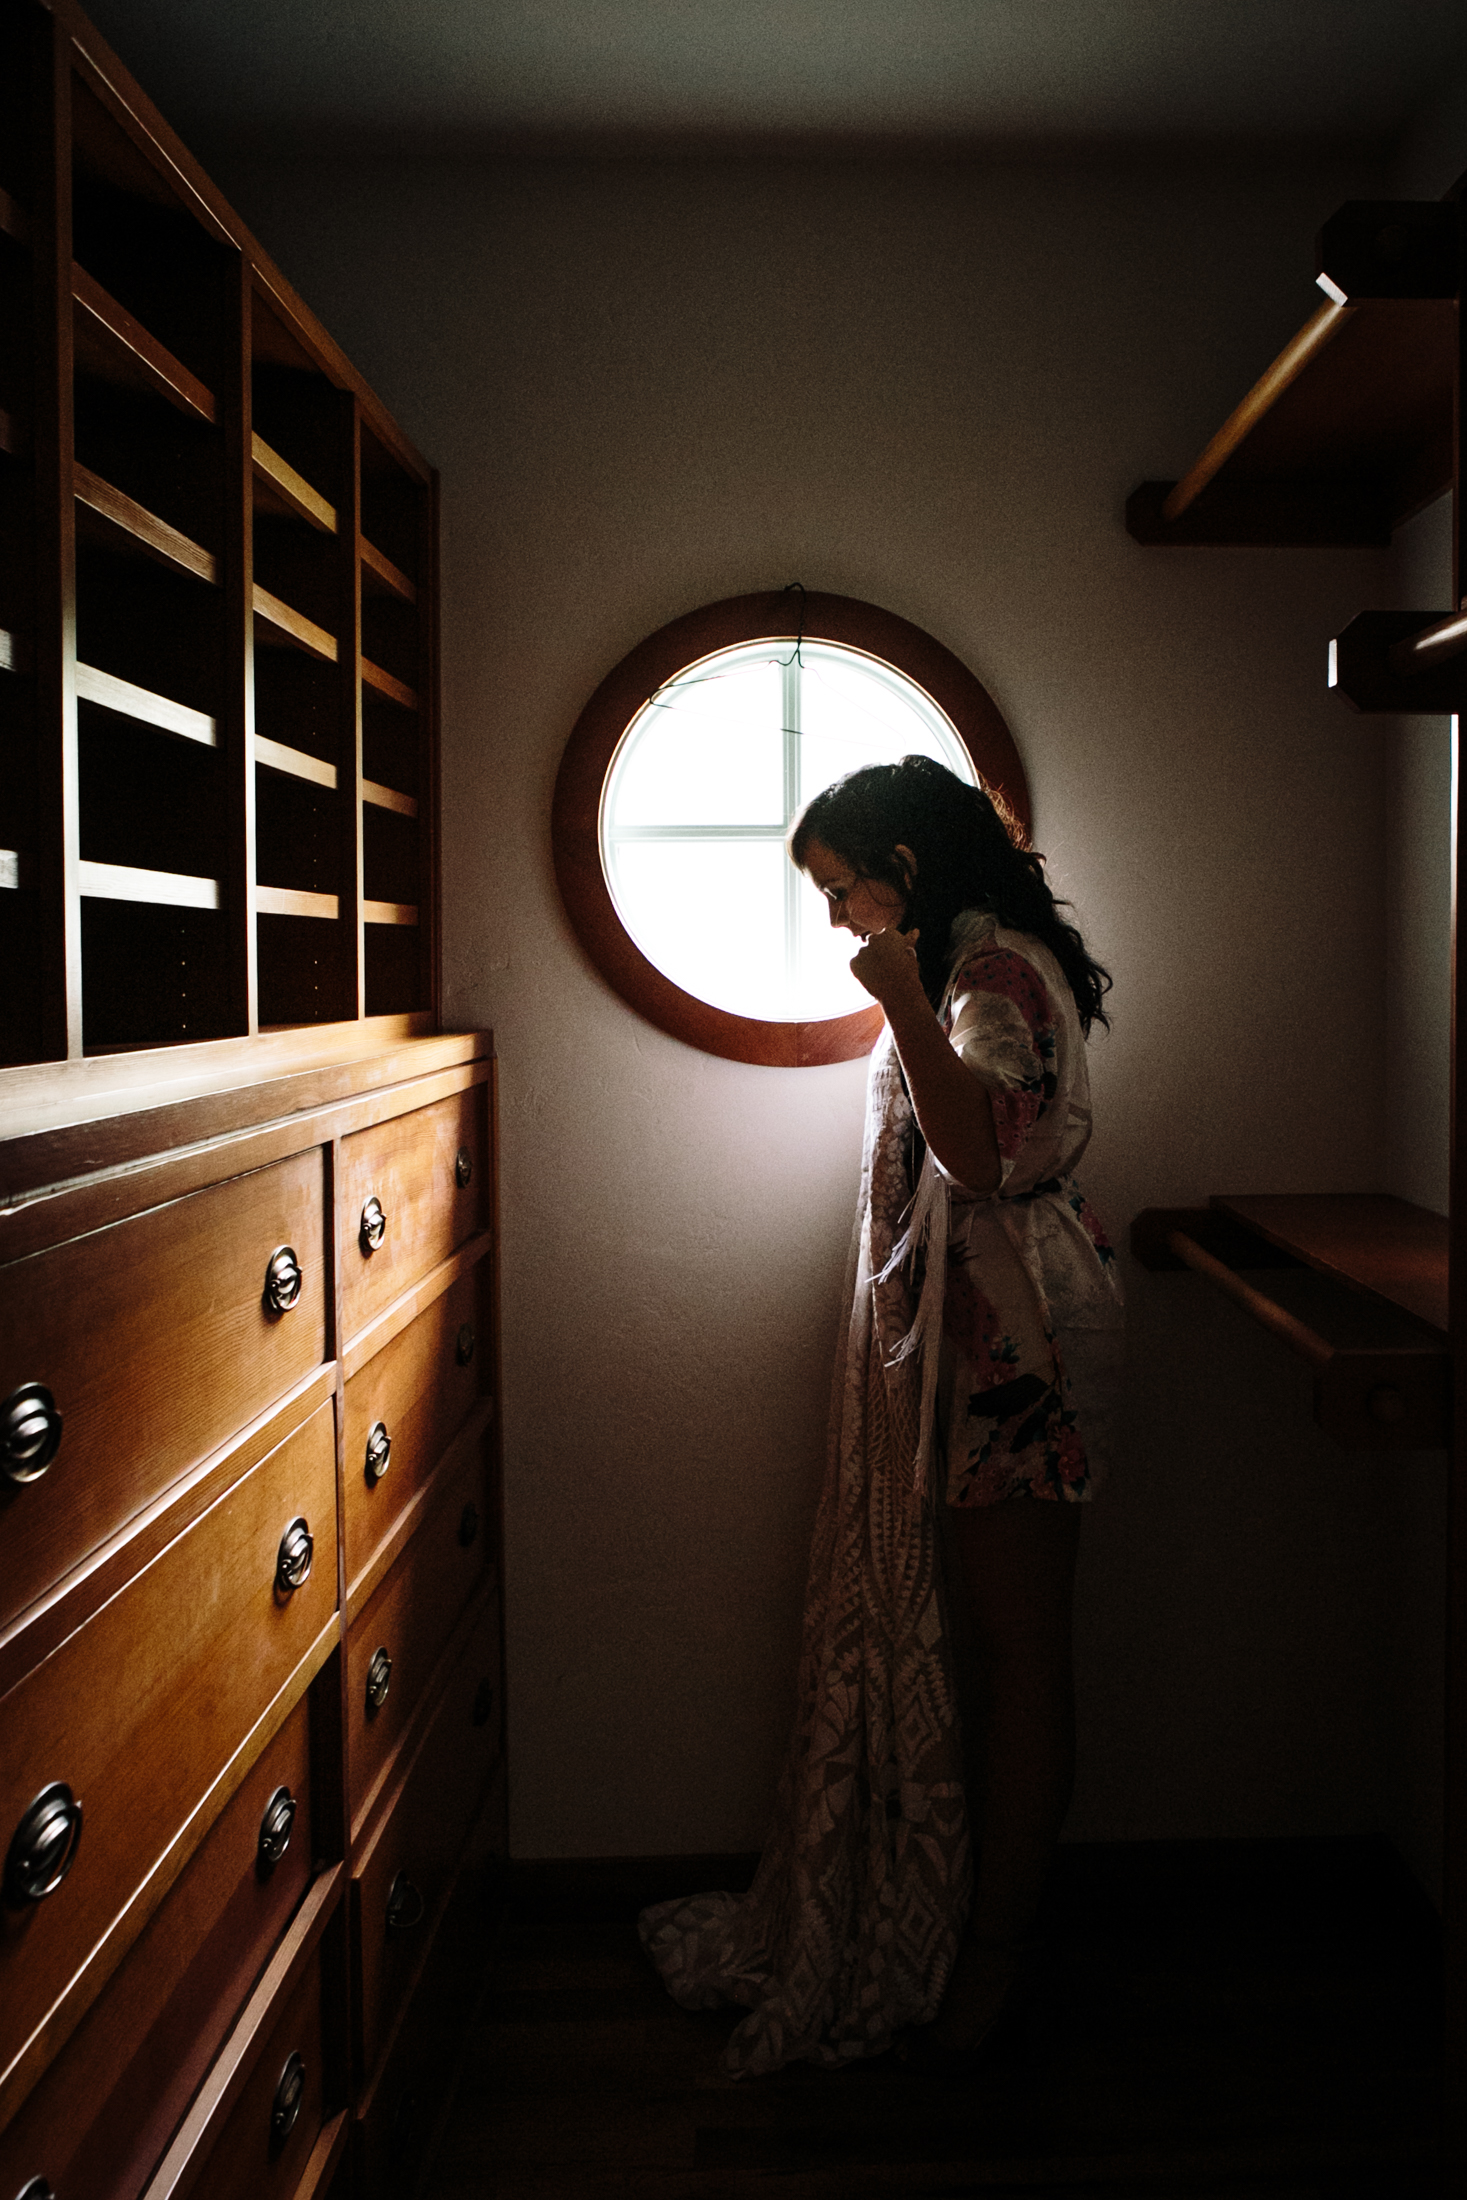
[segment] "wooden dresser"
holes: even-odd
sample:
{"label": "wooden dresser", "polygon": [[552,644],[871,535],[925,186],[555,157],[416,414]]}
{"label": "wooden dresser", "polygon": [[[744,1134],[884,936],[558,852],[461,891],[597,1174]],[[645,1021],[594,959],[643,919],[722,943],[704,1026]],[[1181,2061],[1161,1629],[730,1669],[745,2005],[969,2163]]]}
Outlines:
{"label": "wooden dresser", "polygon": [[451,2064],[443,1984],[476,1960],[464,1933],[440,1929],[468,1862],[503,1854],[494,1061],[489,1035],[441,1033],[438,1012],[436,476],[71,0],[0,0],[0,1564],[0,2184],[3,2200],[410,2194]]}

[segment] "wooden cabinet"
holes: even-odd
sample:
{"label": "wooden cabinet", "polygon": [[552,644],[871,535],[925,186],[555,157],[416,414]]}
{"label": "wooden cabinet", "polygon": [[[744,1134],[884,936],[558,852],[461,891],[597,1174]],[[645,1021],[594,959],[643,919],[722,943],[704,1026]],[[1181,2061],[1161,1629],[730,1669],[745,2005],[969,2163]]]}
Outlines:
{"label": "wooden cabinet", "polygon": [[436,483],[433,473],[70,0],[8,0],[0,13],[0,1525],[0,2191],[66,2200],[306,2200],[378,2190],[409,2061],[420,2102],[450,2065],[392,2054],[446,1958],[438,1931],[466,1858],[504,1851],[493,1045],[437,1030]]}

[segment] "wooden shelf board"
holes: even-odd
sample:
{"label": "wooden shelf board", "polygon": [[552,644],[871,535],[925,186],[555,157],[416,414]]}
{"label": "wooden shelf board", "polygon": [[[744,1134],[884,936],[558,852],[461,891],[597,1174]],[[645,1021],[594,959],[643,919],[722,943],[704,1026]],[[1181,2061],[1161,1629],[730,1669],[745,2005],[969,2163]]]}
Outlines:
{"label": "wooden shelf board", "polygon": [[383,925],[417,926],[419,922],[419,910],[417,905],[365,900],[362,905],[364,923]]}
{"label": "wooden shelf board", "polygon": [[78,463],[73,470],[74,490],[77,501],[115,528],[141,550],[176,569],[185,571],[212,585],[217,584],[218,562],[214,555],[100,477]]}
{"label": "wooden shelf board", "polygon": [[17,243],[26,244],[30,243],[31,229],[29,216],[26,210],[10,192],[0,186],[0,231]]}
{"label": "wooden shelf board", "polygon": [[324,662],[335,664],[338,658],[338,644],[334,636],[256,583],[253,589],[253,608],[256,620],[261,621],[277,636]]}
{"label": "wooden shelf board", "polygon": [[72,293],[76,309],[77,359],[103,378],[145,387],[188,414],[213,426],[218,418],[214,393],[80,266],[72,264]]}
{"label": "wooden shelf board", "polygon": [[79,701],[89,702],[119,714],[208,747],[218,747],[216,718],[154,693],[96,667],[79,662],[76,666],[76,693]]}
{"label": "wooden shelf board", "polygon": [[339,916],[339,897],[335,895],[257,885],[255,895],[257,912],[262,915],[296,916],[334,922]]}
{"label": "wooden shelf board", "polygon": [[31,890],[34,885],[31,860],[27,852],[0,848],[0,890]]}
{"label": "wooden shelf board", "polygon": [[370,577],[384,591],[392,594],[409,603],[417,603],[417,589],[415,583],[364,536],[358,536],[358,552],[362,567],[364,587]]}
{"label": "wooden shelf board", "polygon": [[118,900],[136,903],[217,910],[221,905],[219,881],[213,879],[82,860],[79,864],[79,889],[82,897]]}
{"label": "wooden shelf board", "polygon": [[256,734],[254,738],[255,763],[334,791],[338,783],[337,767],[306,753]]}
{"label": "wooden shelf board", "polygon": [[407,710],[417,711],[419,702],[417,691],[364,657],[360,661],[361,678],[365,684]]}
{"label": "wooden shelf board", "polygon": [[1214,1196],[1210,1204],[1308,1266],[1360,1293],[1406,1312],[1445,1335],[1447,1331],[1448,1220],[1443,1216],[1387,1194]]}
{"label": "wooden shelf board", "polygon": [[416,818],[420,812],[416,798],[369,780],[363,780],[361,784],[361,796],[363,801],[373,806],[393,811],[411,818]]}
{"label": "wooden shelf board", "polygon": [[25,646],[25,638],[0,627],[0,670],[16,674],[20,674],[28,669],[28,653]]}
{"label": "wooden shelf board", "polygon": [[257,434],[252,434],[252,461],[257,490],[263,487],[266,493],[264,501],[305,522],[318,531],[330,534],[337,533],[338,522],[336,508],[282,457]]}

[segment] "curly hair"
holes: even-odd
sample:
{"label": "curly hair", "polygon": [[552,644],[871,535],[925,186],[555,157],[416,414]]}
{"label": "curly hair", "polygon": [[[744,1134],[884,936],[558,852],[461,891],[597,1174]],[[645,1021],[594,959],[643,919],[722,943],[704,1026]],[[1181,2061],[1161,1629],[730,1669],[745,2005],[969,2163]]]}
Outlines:
{"label": "curly hair", "polygon": [[[815,796],[805,808],[787,838],[791,859],[803,869],[811,843],[820,842],[862,877],[894,887],[905,901],[902,929],[920,928],[917,955],[925,993],[936,1008],[948,979],[952,924],[962,910],[990,910],[1002,926],[1037,937],[1053,953],[1069,983],[1086,1036],[1096,1022],[1110,1028],[1102,1003],[1112,983],[1109,973],[1088,953],[1079,928],[1064,919],[1044,875],[1044,857],[1030,846],[1022,826],[998,794],[968,784],[930,757],[910,754],[896,763],[856,769]],[[916,876],[910,882],[894,850],[902,844],[916,857]]]}

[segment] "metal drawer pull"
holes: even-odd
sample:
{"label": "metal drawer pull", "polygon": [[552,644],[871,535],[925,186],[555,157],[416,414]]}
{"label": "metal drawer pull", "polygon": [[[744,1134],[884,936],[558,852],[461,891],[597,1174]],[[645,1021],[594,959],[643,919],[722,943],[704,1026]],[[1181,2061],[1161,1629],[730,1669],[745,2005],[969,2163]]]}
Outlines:
{"label": "metal drawer pull", "polygon": [[473,1157],[469,1147],[460,1147],[455,1160],[455,1177],[457,1186],[462,1189],[470,1183],[473,1173]]}
{"label": "metal drawer pull", "polygon": [[368,1436],[365,1454],[365,1472],[368,1485],[375,1485],[386,1475],[390,1464],[391,1450],[391,1439],[384,1422],[378,1421],[373,1426]]}
{"label": "metal drawer pull", "polygon": [[470,1548],[477,1538],[480,1524],[480,1517],[477,1507],[470,1501],[464,1505],[460,1520],[457,1539],[461,1547]]}
{"label": "metal drawer pull", "polygon": [[372,1194],[366,1201],[362,1210],[359,1229],[359,1241],[364,1255],[369,1255],[379,1249],[385,1238],[387,1220],[385,1212],[377,1196]]}
{"label": "metal drawer pull", "polygon": [[291,2053],[282,2071],[272,2102],[270,2128],[272,2145],[277,2148],[282,2147],[297,2121],[303,2103],[306,2080],[306,2065],[299,2051]]}
{"label": "metal drawer pull", "polygon": [[425,1916],[426,1906],[421,1892],[404,1872],[399,1872],[393,1882],[387,1898],[386,1921],[389,1930],[408,1931],[420,1924]]}
{"label": "metal drawer pull", "polygon": [[260,1826],[258,1840],[258,1867],[262,1876],[268,1876],[287,1853],[298,1808],[296,1799],[287,1787],[281,1786],[275,1790],[266,1807]]}
{"label": "metal drawer pull", "polygon": [[43,1900],[57,1890],[74,1863],[82,1832],[83,1807],[66,1783],[52,1783],[33,1800],[11,1840],[4,1868],[4,1897],[10,1907],[20,1909]]}
{"label": "metal drawer pull", "polygon": [[302,1269],[294,1249],[288,1245],[282,1245],[273,1252],[267,1265],[264,1297],[268,1308],[278,1316],[294,1308],[300,1297],[303,1279]]}
{"label": "metal drawer pull", "polygon": [[279,1547],[275,1577],[276,1588],[281,1595],[288,1595],[299,1589],[306,1581],[312,1569],[314,1542],[305,1517],[298,1517],[287,1527]]}
{"label": "metal drawer pull", "polygon": [[51,1392],[42,1383],[28,1382],[15,1389],[0,1408],[0,1473],[13,1484],[22,1485],[40,1480],[55,1457],[61,1440],[63,1422]]}
{"label": "metal drawer pull", "polygon": [[456,1342],[456,1359],[459,1366],[466,1366],[472,1361],[476,1347],[475,1332],[471,1324],[465,1323],[459,1329]]}
{"label": "metal drawer pull", "polygon": [[393,1661],[385,1646],[379,1646],[372,1656],[366,1678],[366,1696],[367,1712],[369,1717],[381,1708],[389,1693]]}
{"label": "metal drawer pull", "polygon": [[474,1701],[472,1713],[472,1723],[477,1728],[488,1724],[493,1711],[496,1693],[493,1683],[486,1677],[480,1681]]}

